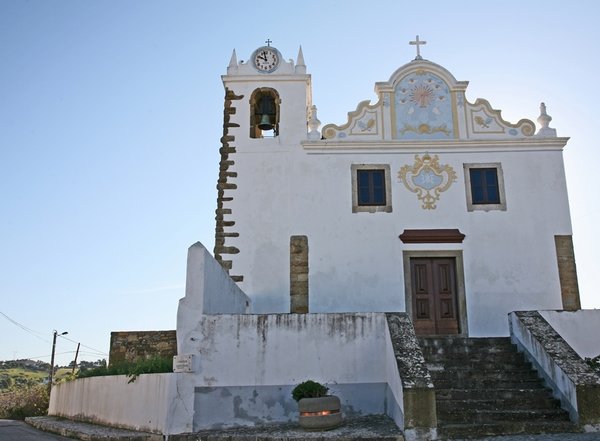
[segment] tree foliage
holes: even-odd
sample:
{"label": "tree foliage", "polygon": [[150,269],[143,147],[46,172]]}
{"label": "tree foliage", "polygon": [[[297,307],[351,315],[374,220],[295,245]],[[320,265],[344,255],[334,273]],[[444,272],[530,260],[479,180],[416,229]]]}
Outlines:
{"label": "tree foliage", "polygon": [[49,398],[47,385],[37,385],[24,388],[16,389],[0,394],[0,418],[11,419],[24,419],[25,417],[47,415]]}

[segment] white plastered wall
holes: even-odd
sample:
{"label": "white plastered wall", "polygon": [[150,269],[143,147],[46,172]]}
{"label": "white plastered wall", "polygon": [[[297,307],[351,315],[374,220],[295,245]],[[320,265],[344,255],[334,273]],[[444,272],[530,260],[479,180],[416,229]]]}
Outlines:
{"label": "white plastered wall", "polygon": [[600,355],[600,310],[596,309],[592,310],[566,311],[539,311],[540,314],[582,358],[593,358]]}
{"label": "white plastered wall", "polygon": [[[413,163],[415,154],[423,155],[424,151],[399,149],[393,153],[309,154],[299,146],[278,147],[264,154],[241,145],[235,155],[238,187],[231,205],[239,237],[229,242],[240,249],[239,255],[233,256],[234,273],[244,275],[243,289],[253,300],[254,312],[289,312],[289,239],[291,235],[306,234],[309,244],[309,292],[311,312],[340,311],[405,311],[402,250],[463,250],[467,306],[470,334],[476,336],[509,334],[505,314],[516,309],[558,309],[562,307],[553,235],[572,234],[561,151],[509,151],[505,149],[480,152],[465,150],[429,151],[438,155],[441,164],[449,164],[456,171],[457,181],[441,195],[435,210],[423,210],[421,201],[398,180],[397,173],[402,166]],[[392,213],[352,213],[351,164],[390,163],[392,177]],[[503,169],[507,203],[507,211],[467,212],[463,168],[463,163],[501,162]],[[467,236],[462,244],[403,244],[398,237],[405,229],[431,229],[456,227]]]}

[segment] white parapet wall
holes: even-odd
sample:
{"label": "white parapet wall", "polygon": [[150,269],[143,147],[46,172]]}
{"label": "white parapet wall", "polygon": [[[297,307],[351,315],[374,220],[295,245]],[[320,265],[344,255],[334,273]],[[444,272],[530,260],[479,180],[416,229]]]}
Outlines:
{"label": "white parapet wall", "polygon": [[130,378],[123,375],[85,378],[58,384],[52,388],[49,409],[49,415],[117,427],[163,434],[171,434],[191,432],[193,416],[193,390],[178,390],[177,383],[183,374],[165,373],[163,374],[142,374],[130,383]]}
{"label": "white parapet wall", "polygon": [[195,330],[186,333],[187,339],[180,342],[180,347],[194,358],[194,372],[189,375],[194,377],[195,403],[194,430],[293,421],[297,419],[297,406],[291,395],[292,388],[297,384],[309,379],[327,384],[331,392],[341,398],[344,414],[351,415],[388,413],[402,426],[402,403],[396,401],[402,394],[398,371],[390,368],[390,359],[385,355],[391,351],[385,314],[380,313],[338,314],[266,314],[262,315],[238,314],[203,315],[196,322]]}
{"label": "white parapet wall", "polygon": [[[546,314],[550,319],[559,324],[559,329],[555,329],[551,323],[544,318],[541,312],[535,311],[509,313],[509,322],[512,340],[531,362],[552,389],[556,397],[560,399],[563,407],[569,411],[572,420],[590,430],[597,430],[600,426],[600,378],[582,359],[564,339],[559,330],[561,325],[565,329],[573,329],[567,324],[570,320],[577,319],[578,315],[562,316],[553,312]],[[580,333],[572,331],[570,337],[574,345],[587,346],[580,342],[587,341],[589,336],[576,336]]]}
{"label": "white parapet wall", "polygon": [[180,299],[177,319],[178,359],[192,359],[190,372],[180,374],[179,387],[194,391],[194,430],[210,428],[292,421],[297,418],[297,407],[291,396],[291,389],[298,383],[310,379],[326,383],[332,392],[341,397],[346,414],[389,413],[402,426],[402,403],[396,401],[402,394],[398,371],[390,368],[386,354],[391,351],[385,313],[347,314],[249,314],[250,300],[237,286],[201,243],[197,243],[189,247],[185,298]]}
{"label": "white parapet wall", "polygon": [[250,298],[242,291],[221,266],[201,243],[197,242],[188,248],[185,298],[180,299],[177,315],[177,334],[178,354],[185,354],[185,342],[189,341],[189,334],[197,325],[201,316],[205,314],[227,314],[246,313],[250,311]]}

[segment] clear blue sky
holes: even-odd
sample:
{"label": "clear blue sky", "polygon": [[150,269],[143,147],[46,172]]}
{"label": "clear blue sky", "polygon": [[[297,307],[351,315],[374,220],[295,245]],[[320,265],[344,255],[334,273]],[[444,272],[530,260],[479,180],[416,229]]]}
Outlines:
{"label": "clear blue sky", "polygon": [[0,0],[0,312],[26,327],[27,331],[0,315],[0,360],[31,357],[49,361],[52,330],[68,331],[70,340],[58,339],[58,363],[67,364],[73,357],[77,341],[87,346],[80,359],[94,360],[106,357],[111,331],[175,329],[177,303],[184,293],[186,249],[197,240],[213,249],[219,140],[222,129],[223,87],[219,76],[225,73],[233,48],[243,61],[269,37],[286,58],[295,58],[301,44],[308,70],[313,75],[313,99],[323,123],[342,123],[361,100],[374,99],[373,83],[387,80],[398,67],[414,58],[414,48],[406,44],[418,34],[428,43],[422,50],[423,57],[446,67],[457,79],[470,81],[467,99],[486,98],[509,121],[538,118],[540,101],[545,101],[559,135],[572,137],[564,153],[582,301],[586,308],[600,308],[600,272],[596,268],[600,255],[600,200],[594,176],[599,176],[598,115],[599,87],[595,82],[599,72],[600,1],[529,1],[479,2],[331,1],[261,2],[21,0]]}

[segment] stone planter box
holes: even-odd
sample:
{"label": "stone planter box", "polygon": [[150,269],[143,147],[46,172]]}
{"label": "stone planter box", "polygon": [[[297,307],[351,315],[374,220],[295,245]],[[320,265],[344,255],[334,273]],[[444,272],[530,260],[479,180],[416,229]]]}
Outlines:
{"label": "stone planter box", "polygon": [[341,407],[339,398],[335,396],[327,396],[316,398],[303,398],[298,402],[299,412],[299,422],[301,427],[307,430],[311,430],[315,431],[322,430],[329,430],[339,426],[342,421]]}

